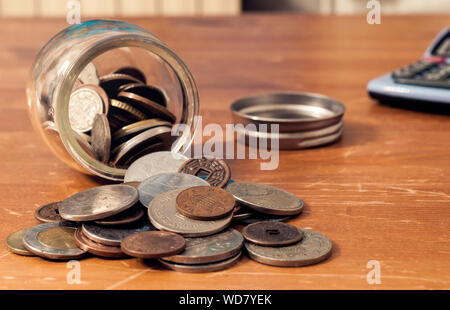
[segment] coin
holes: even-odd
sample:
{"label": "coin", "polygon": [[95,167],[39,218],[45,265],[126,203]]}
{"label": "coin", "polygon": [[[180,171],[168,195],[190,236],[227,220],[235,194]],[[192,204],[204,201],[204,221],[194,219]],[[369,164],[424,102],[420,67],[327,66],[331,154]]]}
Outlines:
{"label": "coin", "polygon": [[177,172],[179,168],[188,158],[182,154],[167,151],[163,152],[157,152],[149,154],[140,158],[131,164],[127,170],[125,174],[124,181],[127,182],[136,181],[141,182],[150,177],[157,174],[164,173]]}
{"label": "coin", "polygon": [[320,233],[312,230],[302,229],[303,237],[301,241],[292,245],[280,247],[272,247],[262,246],[249,242],[245,242],[245,246],[249,255],[252,259],[261,263],[275,266],[294,267],[304,266],[318,263],[328,258],[332,252],[332,243],[327,237]]}
{"label": "coin", "polygon": [[72,129],[78,132],[86,132],[91,130],[95,116],[95,115],[103,113],[104,109],[104,104],[102,98],[96,90],[93,85],[82,85],[74,90],[71,94],[69,102],[69,118],[70,124]]}
{"label": "coin", "polygon": [[60,260],[78,259],[84,256],[87,252],[77,247],[74,237],[74,233],[77,227],[74,223],[66,222],[57,222],[55,223],[46,223],[35,226],[28,229],[23,238],[23,244],[27,250],[28,250],[39,256],[51,259]]}
{"label": "coin", "polygon": [[170,146],[177,136],[171,136],[171,128],[163,126],[147,130],[114,148],[112,152],[113,158],[112,163],[115,165],[119,165],[133,155],[134,153],[147,146],[161,142],[165,145]]}
{"label": "coin", "polygon": [[47,204],[40,207],[35,211],[35,218],[40,221],[43,222],[58,222],[63,221],[63,220],[59,214],[59,210],[58,209],[61,202],[54,202]]}
{"label": "coin", "polygon": [[231,214],[235,205],[235,200],[230,193],[220,188],[209,186],[198,186],[194,187],[191,187],[182,191],[176,198],[176,207],[178,212],[189,218],[200,220],[213,220],[223,218]]}
{"label": "coin", "polygon": [[251,217],[254,213],[249,209],[238,204],[236,204],[235,208],[233,211],[232,220],[234,221],[238,221],[246,219]]}
{"label": "coin", "polygon": [[136,68],[127,66],[128,67],[122,67],[113,72],[117,74],[125,74],[133,77],[145,84],[146,82],[146,78],[143,72]]}
{"label": "coin", "polygon": [[147,117],[146,115],[137,109],[136,109],[132,106],[126,103],[119,100],[113,99],[111,101],[111,106],[121,111],[118,113],[124,114],[127,118],[131,119],[135,119],[139,121],[145,120]]}
{"label": "coin", "polygon": [[125,139],[127,139],[131,136],[138,134],[149,129],[161,126],[165,126],[169,127],[172,125],[168,122],[157,119],[146,119],[148,120],[139,121],[123,127],[115,132],[114,133],[112,138],[115,144],[123,143]]}
{"label": "coin", "polygon": [[197,264],[193,265],[185,264],[172,263],[161,259],[158,260],[162,265],[169,269],[181,272],[190,273],[198,273],[213,272],[223,270],[228,268],[232,266],[238,262],[242,254],[240,253],[236,255],[223,261],[205,264]]}
{"label": "coin", "polygon": [[301,213],[303,206],[303,201],[296,196],[288,192],[275,187],[263,184],[242,182],[235,182],[227,185],[226,190],[230,192],[238,202],[246,206],[259,212],[277,215],[293,215]]}
{"label": "coin", "polygon": [[125,92],[134,94],[165,107],[167,106],[167,99],[165,94],[160,88],[153,86],[140,83],[132,84],[125,85],[120,88],[120,92]]}
{"label": "coin", "polygon": [[150,202],[158,195],[165,192],[176,189],[183,189],[196,186],[210,186],[207,182],[202,179],[195,176],[185,174],[177,173],[163,173],[148,177],[145,181],[141,182],[137,189],[138,189],[140,202],[145,206],[148,207]]}
{"label": "coin", "polygon": [[122,212],[112,216],[99,220],[95,221],[95,223],[106,226],[115,226],[128,224],[136,222],[140,220],[145,214],[143,207],[140,202],[138,202],[132,207]]}
{"label": "coin", "polygon": [[182,252],[185,247],[185,240],[182,236],[175,233],[162,231],[148,231],[137,233],[125,237],[122,241],[121,246],[122,251],[132,257],[145,258],[158,258],[173,255]]}
{"label": "coin", "polygon": [[133,162],[142,157],[148,154],[156,152],[164,151],[168,151],[170,150],[170,146],[162,142],[156,142],[158,143],[151,144],[140,149],[141,150],[137,149],[135,153],[133,149],[133,152],[128,154],[127,153],[127,157],[124,157],[116,164],[125,167],[129,167]]}
{"label": "coin", "polygon": [[99,85],[104,89],[107,94],[109,98],[115,98],[118,92],[120,86],[133,83],[139,83],[141,82],[137,79],[129,75],[123,74],[119,74],[115,73],[100,77],[99,81]]}
{"label": "coin", "polygon": [[97,114],[94,119],[93,126],[91,132],[91,137],[92,143],[91,141],[92,148],[95,154],[97,159],[103,162],[107,162],[109,160],[111,147],[111,136],[109,124],[107,117],[103,114]]}
{"label": "coin", "polygon": [[241,233],[234,229],[228,229],[228,230],[210,236],[193,238],[186,238],[186,246],[184,251],[176,255],[165,257],[162,260],[174,263],[189,264],[203,264],[216,262],[224,260],[234,256],[240,252],[243,245],[244,239],[241,234]]}
{"label": "coin", "polygon": [[124,227],[120,227],[104,226],[93,223],[82,223],[82,230],[86,237],[96,242],[100,243],[104,245],[116,246],[120,246],[122,239],[129,235],[139,232],[151,230],[156,230],[149,222],[145,220],[140,221],[135,223]]}
{"label": "coin", "polygon": [[77,228],[75,232],[74,237],[76,243],[78,247],[85,251],[98,256],[102,257],[115,258],[124,257],[125,255],[119,246],[110,246],[101,244],[90,239],[84,235],[81,228]]}
{"label": "coin", "polygon": [[117,96],[119,100],[123,101],[144,112],[153,118],[158,118],[171,122],[169,123],[174,123],[176,120],[176,116],[166,108],[158,103],[136,94],[129,92],[125,91],[121,91]]}
{"label": "coin", "polygon": [[206,181],[213,186],[224,187],[228,182],[231,176],[231,172],[229,167],[224,160],[218,159],[209,159],[205,158],[197,159],[194,158],[187,161],[180,167],[179,172],[198,176],[205,175],[206,177]]}
{"label": "coin", "polygon": [[151,202],[148,209],[148,213],[150,220],[155,227],[161,230],[169,231],[181,234],[186,237],[197,237],[211,235],[225,229],[229,224],[231,220],[231,215],[223,219],[211,221],[202,221],[188,218],[179,213],[176,209],[176,198],[183,189],[178,189],[163,193],[155,197]]}
{"label": "coin", "polygon": [[300,229],[292,225],[280,222],[266,222],[259,222],[246,226],[242,231],[243,236],[246,240],[259,245],[268,246],[283,246],[288,245],[299,242],[302,239],[303,233]]}
{"label": "coin", "polygon": [[137,182],[131,181],[133,182],[125,182],[122,184],[127,185],[137,188],[138,188],[138,187],[141,183],[142,182]]}
{"label": "coin", "polygon": [[59,212],[62,218],[73,221],[86,221],[102,219],[119,213],[133,206],[138,200],[138,193],[135,187],[121,184],[116,185],[106,185],[92,188],[75,194],[62,201],[59,207]]}
{"label": "coin", "polygon": [[34,256],[36,255],[26,249],[23,244],[23,237],[28,229],[23,229],[18,231],[17,231],[9,235],[6,240],[6,244],[9,250],[14,253],[17,254],[25,256]]}
{"label": "coin", "polygon": [[83,84],[91,84],[98,85],[99,83],[99,79],[96,67],[93,63],[88,63],[83,69],[79,75],[78,78]]}

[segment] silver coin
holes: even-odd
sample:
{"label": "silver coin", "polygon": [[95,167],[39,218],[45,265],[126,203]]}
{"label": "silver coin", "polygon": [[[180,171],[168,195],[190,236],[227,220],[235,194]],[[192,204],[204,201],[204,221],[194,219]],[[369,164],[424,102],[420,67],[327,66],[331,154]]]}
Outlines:
{"label": "silver coin", "polygon": [[223,232],[209,236],[194,238],[185,238],[186,244],[185,250],[181,253],[173,256],[161,258],[162,260],[175,263],[188,264],[203,264],[216,262],[224,260],[233,256],[240,252],[244,241],[242,234],[234,229],[230,229]]}
{"label": "silver coin", "polygon": [[264,264],[276,266],[291,267],[299,267],[318,263],[326,259],[331,255],[332,249],[332,243],[327,237],[320,233],[312,230],[302,229],[303,235],[303,239],[299,242],[292,245],[280,247],[271,247],[258,245],[249,242],[245,242],[245,246],[250,257],[254,260]]}
{"label": "silver coin", "polygon": [[140,202],[145,206],[148,207],[151,201],[158,195],[165,192],[176,189],[184,189],[197,186],[209,186],[209,183],[202,179],[196,176],[182,173],[162,173],[150,177],[141,183],[137,188],[138,189]]}
{"label": "silver coin", "polygon": [[116,185],[105,185],[89,189],[75,194],[62,201],[59,207],[59,213],[63,219],[73,221],[86,221],[102,219],[119,213],[133,206],[138,200],[138,193],[135,187],[122,184]]}
{"label": "silver coin", "polygon": [[39,256],[51,259],[61,260],[76,259],[84,256],[86,252],[76,246],[73,235],[77,227],[76,224],[68,222],[57,222],[53,223],[47,223],[35,226],[28,229],[23,238],[23,246],[31,252]]}
{"label": "silver coin", "polygon": [[90,239],[104,245],[116,246],[120,246],[122,239],[134,233],[146,231],[156,229],[147,221],[139,221],[138,223],[124,227],[118,227],[104,226],[93,223],[83,223],[82,228],[83,233]]}
{"label": "silver coin", "polygon": [[69,104],[69,119],[71,127],[74,131],[81,132],[86,132],[92,129],[93,122],[96,115],[103,113],[104,105],[102,97],[91,87],[82,85],[74,91],[72,93],[70,97]]}
{"label": "silver coin", "polygon": [[164,266],[169,269],[181,272],[190,273],[196,273],[213,272],[223,270],[232,266],[238,262],[242,254],[240,253],[230,258],[219,262],[204,264],[199,264],[193,265],[173,263],[161,259],[157,260]]}
{"label": "silver coin", "polygon": [[161,126],[159,127],[153,128],[143,132],[137,135],[116,147],[112,150],[113,158],[113,164],[116,165],[121,162],[125,158],[129,157],[138,149],[142,148],[143,145],[147,145],[153,141],[155,144],[162,141],[166,145],[170,145],[176,137],[171,135],[171,128],[166,126]]}
{"label": "silver coin", "polygon": [[83,84],[91,84],[98,85],[99,83],[99,78],[96,67],[93,63],[88,63],[79,75],[78,78]]}
{"label": "silver coin", "polygon": [[189,158],[181,154],[167,151],[162,152],[155,152],[142,157],[132,163],[125,173],[124,182],[129,182],[136,181],[141,182],[150,177],[157,174],[166,173],[174,173],[178,172],[179,167]]}
{"label": "silver coin", "polygon": [[239,182],[234,182],[227,185],[226,190],[232,194],[238,202],[259,212],[264,213],[278,215],[293,215],[301,213],[303,206],[303,201],[296,196],[288,192],[269,185],[255,183]]}
{"label": "silver coin", "polygon": [[179,193],[185,189],[177,189],[163,193],[155,197],[149,205],[148,212],[150,220],[155,227],[161,230],[169,231],[181,234],[186,237],[197,237],[211,235],[223,230],[230,224],[232,216],[231,215],[222,219],[211,221],[204,221],[187,218],[178,212],[176,208],[176,199]]}
{"label": "silver coin", "polygon": [[105,114],[97,114],[94,119],[93,126],[91,132],[91,141],[92,148],[95,154],[97,159],[103,162],[107,162],[109,160],[111,147],[111,135],[109,123],[107,118]]}

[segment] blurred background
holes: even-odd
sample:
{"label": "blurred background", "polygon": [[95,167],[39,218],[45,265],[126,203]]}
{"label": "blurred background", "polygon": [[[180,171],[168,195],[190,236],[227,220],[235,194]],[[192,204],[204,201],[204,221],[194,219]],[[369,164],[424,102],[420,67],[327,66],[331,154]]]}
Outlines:
{"label": "blurred background", "polygon": [[[300,12],[312,14],[335,14],[339,15],[354,14],[365,14],[368,10],[366,6],[369,0],[79,0],[81,7],[81,18],[95,16],[99,17],[130,16],[142,16],[165,15],[171,16],[214,15],[235,15],[260,11],[269,12]],[[71,0],[0,0],[0,17],[61,17],[66,15],[68,11],[67,5]],[[425,14],[450,13],[450,0],[380,0],[382,14]]]}

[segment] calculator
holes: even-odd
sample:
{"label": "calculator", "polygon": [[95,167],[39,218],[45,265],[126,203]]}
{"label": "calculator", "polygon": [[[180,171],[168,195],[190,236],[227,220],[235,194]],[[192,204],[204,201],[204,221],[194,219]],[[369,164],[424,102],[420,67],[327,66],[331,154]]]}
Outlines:
{"label": "calculator", "polygon": [[407,65],[392,72],[371,80],[367,86],[367,91],[371,97],[381,102],[394,103],[421,103],[444,104],[450,107],[450,28],[446,28],[437,36],[425,52],[422,58],[415,63]]}

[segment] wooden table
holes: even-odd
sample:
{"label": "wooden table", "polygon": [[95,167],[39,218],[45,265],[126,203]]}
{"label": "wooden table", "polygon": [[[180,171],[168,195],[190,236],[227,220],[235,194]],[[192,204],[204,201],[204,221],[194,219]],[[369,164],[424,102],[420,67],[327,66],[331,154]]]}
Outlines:
{"label": "wooden table", "polygon": [[[274,171],[259,171],[259,160],[230,160],[234,180],[259,182],[278,186],[301,197],[307,204],[305,211],[291,223],[320,231],[332,239],[334,248],[332,257],[322,264],[301,268],[278,268],[260,264],[245,257],[233,268],[220,272],[204,274],[184,274],[147,266],[138,259],[112,260],[89,258],[81,261],[81,284],[68,284],[65,279],[70,270],[65,262],[53,262],[34,257],[22,257],[9,253],[3,241],[0,250],[0,288],[9,289],[389,289],[450,289],[450,137],[450,120],[448,116],[416,112],[379,105],[368,97],[365,87],[370,79],[418,59],[435,35],[448,24],[450,16],[382,17],[382,25],[368,25],[364,16],[344,17],[283,16],[253,15],[227,18],[160,18],[127,20],[154,32],[179,54],[192,70],[199,87],[204,124],[215,122],[223,125],[232,121],[228,105],[237,98],[262,92],[289,91],[319,92],[339,99],[347,106],[343,139],[330,146],[306,150],[281,152],[279,168]],[[72,170],[54,157],[31,127],[27,114],[25,88],[31,63],[40,48],[57,32],[66,26],[64,19],[44,20],[13,20],[0,20],[0,90],[0,142],[1,154],[0,239],[4,240],[10,232],[38,224],[32,214],[39,205],[62,199],[74,193],[98,185],[97,180]],[[371,259],[380,263],[381,284],[368,285],[367,274],[374,268],[366,268]]]}

